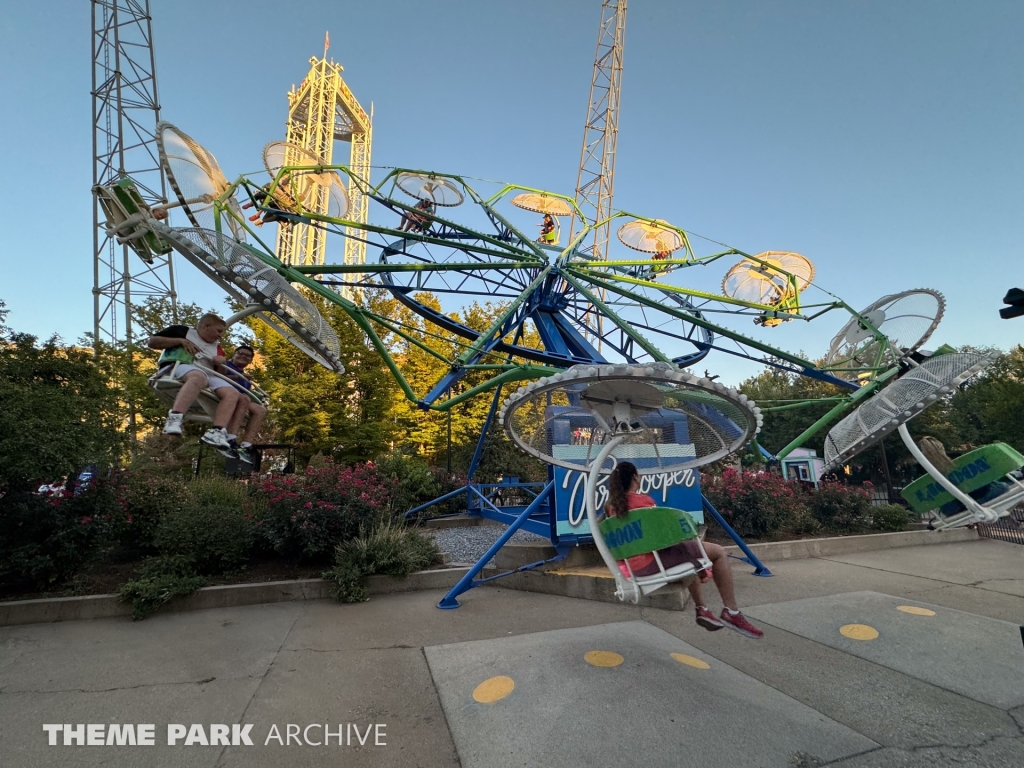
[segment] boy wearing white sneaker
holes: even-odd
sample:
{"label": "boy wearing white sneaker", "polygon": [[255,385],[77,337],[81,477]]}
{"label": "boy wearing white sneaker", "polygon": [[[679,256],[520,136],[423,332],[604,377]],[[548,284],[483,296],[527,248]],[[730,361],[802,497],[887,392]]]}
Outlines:
{"label": "boy wearing white sneaker", "polygon": [[[267,413],[267,407],[243,397],[239,399],[239,404],[227,428],[229,441],[241,460],[252,465],[255,460],[251,439],[257,435]],[[252,390],[251,377],[244,369],[254,360],[254,349],[245,343],[237,347],[233,355],[226,363],[226,371],[238,385],[247,390]],[[247,415],[248,417],[244,433],[239,441],[236,434]]]}
{"label": "boy wearing white sneaker", "polygon": [[195,328],[183,325],[173,325],[148,338],[149,349],[162,350],[157,369],[169,369],[177,363],[171,375],[183,383],[176,397],[163,430],[164,434],[181,436],[184,416],[203,389],[211,389],[219,400],[211,428],[201,438],[202,442],[212,446],[226,456],[235,456],[225,429],[243,395],[227,380],[196,367],[195,363],[214,370],[222,368],[227,362],[219,341],[226,328],[224,320],[210,312],[201,317]]}

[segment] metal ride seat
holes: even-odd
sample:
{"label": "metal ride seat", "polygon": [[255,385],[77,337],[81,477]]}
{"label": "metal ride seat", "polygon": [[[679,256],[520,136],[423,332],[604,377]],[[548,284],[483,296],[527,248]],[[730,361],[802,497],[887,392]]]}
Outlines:
{"label": "metal ride seat", "polygon": [[938,529],[954,527],[975,522],[991,522],[1005,515],[1016,506],[1024,502],[1024,484],[1010,474],[1024,467],[1024,456],[1005,443],[993,443],[970,451],[953,460],[954,469],[944,477],[962,493],[969,495],[999,481],[1008,482],[1010,487],[993,498],[982,497],[973,501],[986,513],[987,520],[977,520],[979,511],[966,508],[944,513],[942,509],[948,505],[964,506],[928,472],[904,488],[901,494],[913,510],[923,515],[935,510],[937,517],[932,526]]}
{"label": "metal ride seat", "polygon": [[[621,600],[631,593],[633,602],[638,602],[641,595],[647,595],[671,583],[686,580],[712,567],[704,549],[694,521],[685,511],[664,507],[633,509],[626,517],[605,517],[599,524],[601,534],[613,557],[628,575],[625,580],[633,586],[631,592],[622,591]],[[658,567],[658,573],[641,576],[634,574],[627,559],[643,554],[652,554]],[[666,568],[658,551],[682,544],[693,557],[688,561]]]}
{"label": "metal ride seat", "polygon": [[904,490],[904,496],[914,509],[931,509],[958,501],[964,509],[945,517],[941,515],[932,527],[942,529],[980,523],[994,523],[1024,499],[1024,485],[1012,477],[1010,486],[995,499],[977,501],[959,486],[978,491],[1024,464],[1024,457],[1009,447],[995,444],[972,451],[954,462],[954,469],[948,477],[936,468],[915,442],[906,426],[908,421],[992,364],[996,356],[989,352],[955,352],[933,355],[919,364],[915,362],[908,371],[876,392],[832,428],[825,439],[825,471],[840,467],[861,451],[896,430],[908,451],[927,474]]}
{"label": "metal ride seat", "polygon": [[128,178],[122,178],[108,185],[98,185],[92,188],[106,217],[106,232],[108,237],[116,238],[118,243],[127,245],[148,264],[152,264],[156,255],[168,255],[172,251],[171,245],[153,231],[141,225],[153,215],[151,207],[143,198],[134,182]]}
{"label": "metal ride seat", "polygon": [[[174,378],[173,374],[181,362],[176,362],[158,370],[148,381],[148,386],[169,408],[173,406],[174,401],[183,384],[181,380]],[[212,425],[217,407],[220,401],[214,391],[203,388],[185,415],[185,420]],[[230,377],[192,362],[191,364],[209,374],[218,376],[232,384],[238,391],[246,395],[254,402],[266,406],[269,400],[265,392],[252,382],[252,390],[247,390],[235,382],[231,381]],[[248,415],[242,425],[246,423]]]}

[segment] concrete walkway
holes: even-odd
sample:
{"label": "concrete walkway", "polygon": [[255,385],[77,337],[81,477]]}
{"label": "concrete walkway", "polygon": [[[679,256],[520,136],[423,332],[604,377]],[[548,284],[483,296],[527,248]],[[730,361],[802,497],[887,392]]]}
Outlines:
{"label": "concrete walkway", "polygon": [[[0,628],[0,766],[454,766],[492,768],[503,766],[719,766],[884,768],[888,766],[1020,768],[1024,761],[1024,547],[983,539],[974,542],[772,563],[774,578],[758,579],[734,561],[738,595],[749,616],[765,630],[765,639],[754,642],[728,630],[710,633],[694,625],[692,613],[587,601],[490,587],[465,593],[457,611],[437,610],[442,591],[389,594],[358,605],[312,601],[157,615],[143,622],[109,619]],[[154,746],[64,746],[64,732],[53,729],[54,747],[42,725],[65,723],[98,740],[117,739],[109,724],[154,725]],[[173,725],[183,725],[174,747],[166,742]],[[220,729],[230,745],[206,745]],[[332,735],[324,747],[324,723]]]}

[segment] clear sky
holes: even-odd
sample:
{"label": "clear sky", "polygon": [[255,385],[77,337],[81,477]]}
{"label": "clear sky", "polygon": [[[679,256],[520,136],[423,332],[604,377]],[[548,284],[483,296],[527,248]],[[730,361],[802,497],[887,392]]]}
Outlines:
{"label": "clear sky", "polygon": [[[632,0],[627,22],[615,207],[655,216],[749,252],[792,250],[808,256],[817,266],[817,282],[859,308],[884,294],[921,286],[941,290],[949,303],[934,343],[1012,346],[1024,337],[1024,319],[1001,321],[997,312],[1006,289],[1024,283],[1019,271],[1023,241],[1019,225],[1024,198],[1023,2],[1010,1],[874,0],[816,2]],[[344,66],[346,80],[364,105],[375,104],[373,164],[428,168],[573,193],[600,14],[599,0],[434,0],[430,2],[151,0],[162,118],[178,125],[215,153],[229,177],[260,168],[263,144],[283,137],[289,87],[304,78],[310,56],[321,54],[325,29],[331,32],[330,55]],[[0,17],[0,144],[7,152],[0,198],[6,230],[0,249],[0,291],[15,329],[74,340],[92,327],[90,13],[85,0],[6,4]],[[773,344],[813,356],[823,353],[839,320],[789,325],[771,330]],[[179,292],[184,300],[219,306],[218,293],[179,259]],[[719,356],[705,365],[734,383],[754,369]],[[737,330],[753,330],[747,318]]]}

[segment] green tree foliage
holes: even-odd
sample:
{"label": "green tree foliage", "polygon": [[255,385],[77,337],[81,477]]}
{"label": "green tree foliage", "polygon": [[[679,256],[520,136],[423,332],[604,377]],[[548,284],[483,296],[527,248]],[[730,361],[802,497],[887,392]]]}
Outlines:
{"label": "green tree foliage", "polygon": [[[935,436],[945,444],[951,456],[998,440],[1024,452],[1024,348],[1019,346],[1000,356],[990,368],[929,408],[908,423],[908,429],[915,439],[925,435]],[[838,389],[814,380],[766,367],[762,373],[744,382],[739,389],[764,407],[783,404],[788,401],[812,400],[841,394]],[[819,402],[805,408],[766,412],[764,426],[758,441],[772,453],[778,452],[831,407],[831,403]],[[893,434],[885,438],[885,450],[894,484],[899,486],[920,475],[921,471],[897,435]],[[850,463],[852,473],[849,479],[855,482],[870,480],[877,483],[886,481],[881,448],[876,444],[857,455]],[[832,422],[803,444],[822,453],[825,434],[836,422]],[[979,351],[972,347],[961,347],[960,352]]]}
{"label": "green tree foliage", "polygon": [[[395,449],[420,456],[434,463],[447,464],[449,419],[451,424],[452,470],[461,474],[467,471],[493,399],[493,392],[486,392],[452,408],[450,412],[424,411],[396,388],[392,412],[396,428]],[[392,354],[403,375],[418,396],[425,396],[451,369],[450,361],[458,357],[471,341],[440,330],[397,301],[381,302],[374,310],[393,319],[415,342],[393,333],[386,337]],[[498,424],[491,426],[476,479],[490,480],[500,474],[524,477],[544,476],[545,469],[512,447]],[[474,302],[461,313],[449,313],[452,318],[477,331],[484,331],[505,308],[503,304]],[[451,396],[455,397],[485,382],[494,371],[470,371],[451,387]],[[425,292],[414,295],[415,300],[438,311],[443,308],[436,296]],[[528,330],[521,340],[506,339],[527,346],[540,346],[536,331]],[[508,356],[495,353],[481,361],[492,364],[505,363]],[[505,397],[515,386],[507,385],[502,392]],[[425,350],[414,342],[430,348],[436,355]]]}
{"label": "green tree foliage", "polygon": [[258,353],[253,378],[270,394],[271,402],[268,427],[277,441],[296,445],[298,459],[303,465],[318,452],[341,462],[351,462],[376,456],[389,448],[394,427],[393,416],[390,412],[396,384],[380,357],[370,345],[361,329],[337,306],[315,297],[310,298],[338,334],[341,358],[347,372],[340,376],[324,368],[257,319],[248,321]]}
{"label": "green tree foliage", "polygon": [[41,344],[30,334],[11,333],[0,345],[0,491],[29,489],[37,481],[51,482],[77,470],[87,463],[112,464],[119,456],[123,446],[118,395],[94,360],[90,350],[64,345],[57,336]]}
{"label": "green tree foliage", "polygon": [[986,372],[955,394],[949,401],[946,416],[951,427],[956,430],[957,438],[952,447],[963,449],[999,441],[1007,443],[1019,451],[1024,452],[1024,347],[1018,346],[1001,356]]}
{"label": "green tree foliage", "polygon": [[[755,401],[763,409],[778,406],[795,405],[802,402],[817,401],[807,406],[782,410],[764,410],[764,425],[758,441],[774,455],[825,414],[837,403],[822,400],[847,394],[836,386],[769,366],[760,374],[740,384],[739,390]],[[809,439],[805,445],[818,451],[821,456],[826,429]]]}

